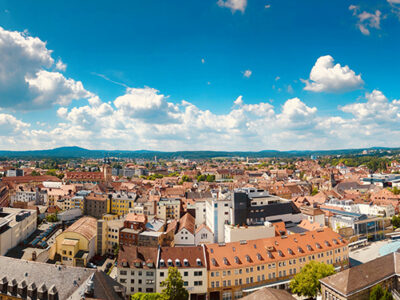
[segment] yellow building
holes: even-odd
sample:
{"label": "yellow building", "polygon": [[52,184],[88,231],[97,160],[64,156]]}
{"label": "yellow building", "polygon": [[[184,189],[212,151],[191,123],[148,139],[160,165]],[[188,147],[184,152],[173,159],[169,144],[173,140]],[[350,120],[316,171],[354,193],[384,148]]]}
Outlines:
{"label": "yellow building", "polygon": [[120,192],[122,193],[115,193],[111,195],[111,213],[115,214],[119,216],[123,216],[128,214],[130,209],[131,209],[135,206],[136,194],[134,193],[126,193]]}
{"label": "yellow building", "polygon": [[89,260],[95,255],[96,251],[97,225],[97,219],[90,217],[83,217],[74,223],[63,232],[56,237],[56,253],[60,256],[62,264],[74,266],[85,267]]}
{"label": "yellow building", "polygon": [[212,244],[206,245],[208,264],[208,291],[211,299],[237,299],[245,295],[265,286],[286,286],[293,276],[300,271],[303,266],[313,260],[336,266],[348,267],[348,242],[329,228],[321,229],[315,231],[263,239],[222,244]]}

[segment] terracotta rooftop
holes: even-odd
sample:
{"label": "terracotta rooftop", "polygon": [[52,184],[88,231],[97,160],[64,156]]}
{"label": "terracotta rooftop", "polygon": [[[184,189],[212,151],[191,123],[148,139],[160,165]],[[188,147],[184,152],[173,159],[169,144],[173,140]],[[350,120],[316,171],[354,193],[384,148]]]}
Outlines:
{"label": "terracotta rooftop", "polygon": [[186,213],[180,220],[179,223],[179,227],[178,231],[180,231],[184,228],[194,235],[195,231],[195,219],[190,213]]}
{"label": "terracotta rooftop", "polygon": [[89,240],[96,236],[97,232],[97,221],[95,218],[91,217],[82,217],[67,228],[64,232],[74,232],[80,234]]}
{"label": "terracotta rooftop", "polygon": [[[159,268],[168,268],[169,266],[180,267],[193,268],[206,267],[206,263],[204,249],[202,246],[186,246],[184,247],[161,247],[160,250],[158,265]],[[162,267],[162,260],[165,263]],[[177,265],[177,259],[179,263]]]}
{"label": "terracotta rooftop", "polygon": [[251,266],[259,264],[259,261],[272,262],[307,256],[314,254],[341,247],[347,246],[348,242],[337,233],[328,228],[324,228],[316,231],[312,231],[301,233],[291,234],[287,236],[283,236],[240,242],[234,242],[223,244],[206,244],[208,265],[211,270],[225,269]]}

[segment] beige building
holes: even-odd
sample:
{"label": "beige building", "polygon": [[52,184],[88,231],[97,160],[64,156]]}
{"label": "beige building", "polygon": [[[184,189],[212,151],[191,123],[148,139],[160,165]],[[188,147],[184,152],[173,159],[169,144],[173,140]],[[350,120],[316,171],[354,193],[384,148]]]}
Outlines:
{"label": "beige building", "polygon": [[90,217],[83,217],[75,222],[63,232],[56,237],[56,252],[60,257],[61,263],[72,266],[85,267],[89,261],[96,253],[97,225],[97,219]]}
{"label": "beige building", "polygon": [[157,204],[156,213],[156,217],[165,221],[172,219],[178,220],[180,219],[180,215],[181,201],[178,199],[161,199]]}

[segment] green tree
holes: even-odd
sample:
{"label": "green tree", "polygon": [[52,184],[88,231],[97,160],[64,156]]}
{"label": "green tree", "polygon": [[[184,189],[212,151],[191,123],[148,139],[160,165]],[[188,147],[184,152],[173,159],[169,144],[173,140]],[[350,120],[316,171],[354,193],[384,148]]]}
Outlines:
{"label": "green tree", "polygon": [[39,172],[35,170],[34,169],[31,173],[31,176],[40,176],[40,172]]}
{"label": "green tree", "polygon": [[311,196],[313,196],[317,194],[319,193],[317,192],[319,192],[317,187],[314,186],[311,193]]}
{"label": "green tree", "polygon": [[329,265],[321,262],[311,261],[301,269],[301,270],[290,282],[290,287],[293,293],[295,293],[300,296],[312,297],[316,297],[320,291],[321,287],[319,280],[335,273],[333,265]]}
{"label": "green tree", "polygon": [[161,287],[164,287],[161,294],[161,299],[166,300],[185,300],[189,298],[188,292],[184,287],[184,283],[182,279],[181,275],[177,268],[171,267],[169,267],[168,272],[168,277],[162,282],[161,283]]}
{"label": "green tree", "polygon": [[206,180],[208,182],[214,182],[215,180],[215,175],[207,175]]}
{"label": "green tree", "polygon": [[51,214],[46,216],[46,220],[49,222],[57,222],[58,220],[58,218],[56,214]]}
{"label": "green tree", "polygon": [[57,176],[56,170],[54,169],[49,169],[46,173],[46,175]]}
{"label": "green tree", "polygon": [[383,287],[379,284],[372,288],[369,296],[369,300],[393,300],[393,297],[391,293],[387,289],[381,288]]}
{"label": "green tree", "polygon": [[119,245],[118,244],[114,244],[113,249],[114,256],[116,256],[117,258],[119,251]]}
{"label": "green tree", "polygon": [[395,215],[396,216],[393,216],[391,221],[393,226],[393,227],[398,228],[400,227],[400,217]]}
{"label": "green tree", "polygon": [[131,296],[131,300],[157,300],[162,299],[160,294],[158,293],[135,293],[135,294]]}

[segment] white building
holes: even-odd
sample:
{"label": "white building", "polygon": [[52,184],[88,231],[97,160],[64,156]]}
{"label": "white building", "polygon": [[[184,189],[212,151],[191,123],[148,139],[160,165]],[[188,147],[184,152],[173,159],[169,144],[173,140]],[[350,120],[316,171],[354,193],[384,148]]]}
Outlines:
{"label": "white building", "polygon": [[193,216],[188,213],[187,213],[180,219],[179,224],[179,226],[177,232],[175,233],[174,240],[175,245],[195,245],[195,221]]}
{"label": "white building", "polygon": [[206,244],[213,243],[214,241],[214,235],[212,231],[207,225],[203,223],[196,228],[195,235],[195,245]]}
{"label": "white building", "polygon": [[219,193],[212,198],[206,200],[206,225],[213,231],[214,237],[214,242],[224,242],[225,236],[225,230],[224,228],[225,224],[229,224],[231,219],[232,195],[231,193],[227,193],[223,194]]}
{"label": "white building", "polygon": [[7,251],[16,246],[21,242],[28,238],[37,228],[37,214],[36,210],[23,209],[11,208],[6,207],[4,208],[0,208],[0,255],[5,255]]}
{"label": "white building", "polygon": [[205,297],[207,293],[207,269],[204,246],[189,246],[185,247],[160,247],[158,255],[156,282],[156,292],[162,292],[161,282],[165,280],[168,276],[168,267],[176,267],[180,273],[184,282],[184,286],[189,293],[189,300],[192,295],[202,296]]}
{"label": "white building", "polygon": [[225,225],[225,243],[243,241],[259,239],[266,238],[275,237],[275,227],[271,222],[265,221],[264,225],[256,226],[243,226]]}

